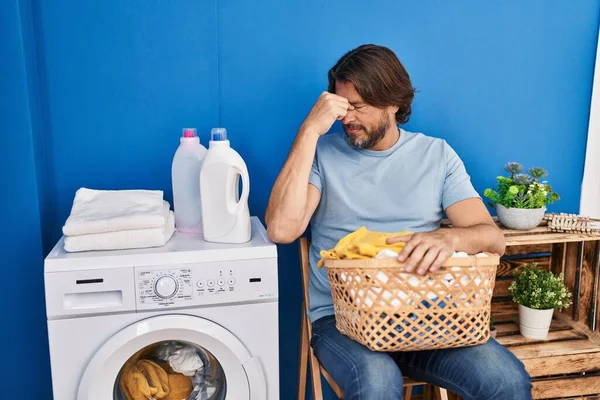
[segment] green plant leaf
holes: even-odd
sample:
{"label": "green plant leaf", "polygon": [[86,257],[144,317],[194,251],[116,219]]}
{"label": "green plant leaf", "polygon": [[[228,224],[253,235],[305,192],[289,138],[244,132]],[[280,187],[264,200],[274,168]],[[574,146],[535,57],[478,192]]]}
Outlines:
{"label": "green plant leaf", "polygon": [[548,309],[562,309],[571,305],[571,301],[572,295],[564,283],[564,275],[562,274],[555,276],[551,271],[540,269],[537,263],[529,263],[518,273],[515,279],[509,288],[512,298],[515,303],[523,305],[530,308],[543,310]]}
{"label": "green plant leaf", "polygon": [[500,204],[507,208],[535,209],[542,208],[560,199],[558,193],[554,192],[551,187],[546,181],[541,182],[538,180],[547,175],[547,171],[540,167],[529,168],[530,175],[522,174],[523,168],[521,164],[517,162],[510,162],[505,165],[505,170],[511,174],[511,177],[497,176],[497,188],[487,188],[484,192],[484,196],[491,201],[490,208],[496,204]]}

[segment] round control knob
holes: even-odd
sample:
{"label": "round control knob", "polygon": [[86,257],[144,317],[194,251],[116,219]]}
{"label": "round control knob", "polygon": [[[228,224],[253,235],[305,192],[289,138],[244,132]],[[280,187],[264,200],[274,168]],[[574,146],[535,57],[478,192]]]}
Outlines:
{"label": "round control knob", "polygon": [[156,281],[155,286],[155,291],[156,295],[162,298],[169,298],[175,295],[178,288],[178,284],[176,280],[171,276],[162,276]]}

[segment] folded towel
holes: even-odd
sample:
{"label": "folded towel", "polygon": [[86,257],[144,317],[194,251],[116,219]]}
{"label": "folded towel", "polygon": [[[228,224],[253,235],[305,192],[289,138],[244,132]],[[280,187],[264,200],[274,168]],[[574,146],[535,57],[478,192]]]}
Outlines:
{"label": "folded towel", "polygon": [[163,201],[163,208],[164,218],[168,222],[161,227],[155,228],[145,229],[125,230],[114,232],[92,234],[73,236],[66,236],[64,242],[64,247],[67,252],[76,252],[96,250],[115,250],[139,248],[157,247],[162,246],[170,240],[174,232],[174,214],[169,208],[169,202]]}
{"label": "folded towel", "polygon": [[63,227],[63,235],[71,236],[129,230],[156,228],[164,226],[166,221],[163,211],[163,192],[159,190],[97,190],[82,188],[76,192],[70,215]]}

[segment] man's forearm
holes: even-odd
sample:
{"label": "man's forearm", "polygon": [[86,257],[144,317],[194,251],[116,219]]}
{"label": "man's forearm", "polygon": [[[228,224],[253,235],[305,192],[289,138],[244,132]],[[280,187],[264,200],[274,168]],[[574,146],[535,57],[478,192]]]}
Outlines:
{"label": "man's forearm", "polygon": [[319,135],[314,133],[301,130],[295,140],[287,160],[273,187],[265,216],[269,235],[275,238],[282,236],[289,236],[290,232],[302,229],[299,225],[303,223],[306,214],[309,179],[310,172]]}
{"label": "man's forearm", "polygon": [[488,224],[480,224],[469,227],[461,228],[448,228],[447,230],[453,237],[456,241],[456,251],[462,251],[472,255],[480,252],[488,252],[503,255],[505,251],[505,239],[502,231],[495,226]]}

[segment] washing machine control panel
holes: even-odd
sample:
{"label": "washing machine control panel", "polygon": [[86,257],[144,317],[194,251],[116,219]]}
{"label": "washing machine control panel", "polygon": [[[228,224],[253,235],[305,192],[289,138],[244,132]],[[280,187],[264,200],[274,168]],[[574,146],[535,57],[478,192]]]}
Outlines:
{"label": "washing machine control panel", "polygon": [[183,264],[169,267],[136,267],[135,272],[135,281],[137,297],[137,308],[147,310],[168,307],[186,307],[274,299],[278,298],[277,281],[277,258],[267,259],[242,260],[223,262],[207,262]]}
{"label": "washing machine control panel", "polygon": [[237,284],[235,276],[234,268],[219,268],[208,274],[198,274],[195,278],[195,289],[196,295],[200,297],[211,296],[217,296],[235,292]]}
{"label": "washing machine control panel", "polygon": [[192,300],[192,276],[190,268],[168,268],[170,269],[152,270],[138,270],[136,275],[138,298],[138,302],[142,304],[151,304],[167,306],[177,303]]}

